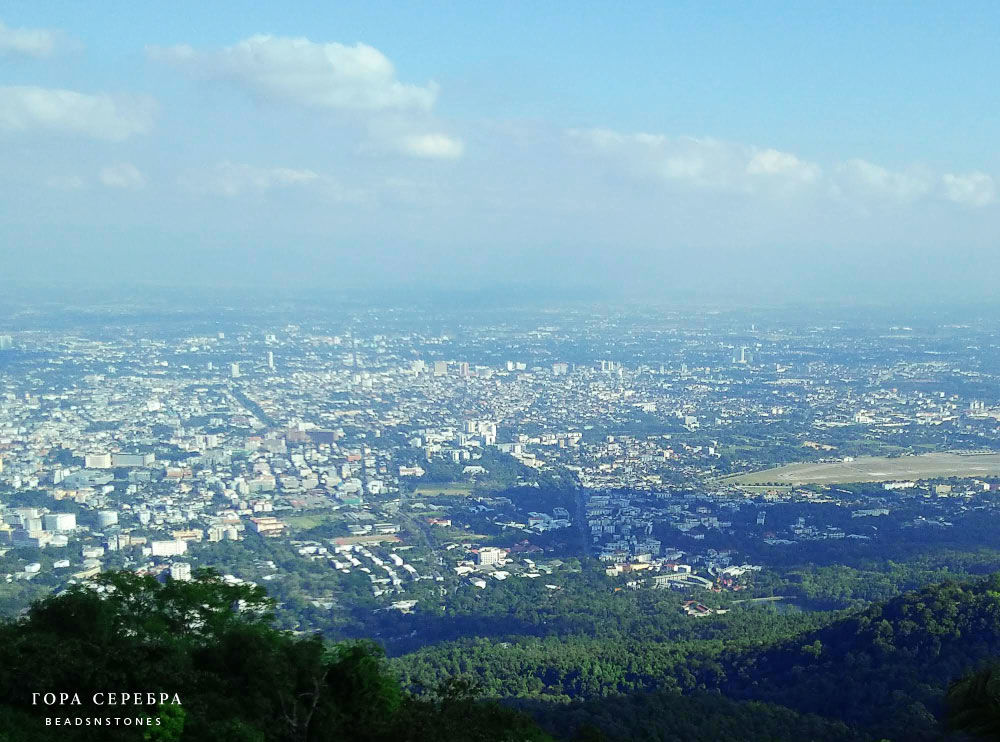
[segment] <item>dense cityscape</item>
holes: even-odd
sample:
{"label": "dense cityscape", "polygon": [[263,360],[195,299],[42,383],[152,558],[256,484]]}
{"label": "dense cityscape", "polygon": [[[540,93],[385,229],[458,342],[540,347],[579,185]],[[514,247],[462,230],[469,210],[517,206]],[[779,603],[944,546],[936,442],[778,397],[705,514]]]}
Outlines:
{"label": "dense cityscape", "polygon": [[[545,311],[442,313],[390,309],[351,313],[334,322],[283,322],[263,311],[258,320],[231,310],[198,322],[212,332],[183,333],[176,320],[145,326],[125,325],[112,310],[81,328],[47,329],[33,316],[30,329],[5,328],[0,386],[0,484],[3,488],[3,604],[10,615],[49,590],[58,591],[112,568],[186,580],[201,566],[219,568],[231,582],[264,584],[278,599],[285,628],[338,635],[379,626],[381,613],[444,612],[456,597],[499,581],[529,579],[559,591],[585,566],[612,578],[607,589],[676,589],[691,617],[724,611],[727,595],[743,591],[759,600],[787,598],[767,587],[795,562],[837,563],[859,553],[892,554],[908,542],[962,543],[1000,504],[1000,411],[994,363],[999,351],[994,328],[984,318],[958,323],[929,314],[904,324],[878,321],[863,313],[796,318],[788,313],[630,311],[572,307]],[[407,647],[436,638],[414,633]]]}

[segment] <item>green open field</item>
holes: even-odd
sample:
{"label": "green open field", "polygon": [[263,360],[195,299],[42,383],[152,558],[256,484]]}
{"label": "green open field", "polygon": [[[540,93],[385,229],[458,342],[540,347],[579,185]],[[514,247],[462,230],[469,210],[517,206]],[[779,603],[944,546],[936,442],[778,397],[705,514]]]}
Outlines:
{"label": "green open field", "polygon": [[418,485],[413,492],[418,495],[469,496],[472,492],[472,484],[457,482],[450,482],[450,483]]}
{"label": "green open field", "polygon": [[293,529],[307,530],[323,524],[333,520],[340,520],[340,518],[332,516],[328,514],[305,514],[303,515],[291,516],[283,518]]}
{"label": "green open field", "polygon": [[914,480],[951,477],[1000,476],[1000,453],[979,454],[931,453],[897,458],[875,457],[862,457],[849,462],[792,464],[752,473],[724,478],[722,482],[726,484],[749,485],[761,485],[767,483],[790,485],[816,484],[825,485],[842,484],[856,482],[877,482],[899,480]]}

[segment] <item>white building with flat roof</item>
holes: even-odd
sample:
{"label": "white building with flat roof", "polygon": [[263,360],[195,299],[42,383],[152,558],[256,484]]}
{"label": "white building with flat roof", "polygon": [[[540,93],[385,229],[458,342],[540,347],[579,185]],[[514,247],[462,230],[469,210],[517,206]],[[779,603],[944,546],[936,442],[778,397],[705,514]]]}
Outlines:
{"label": "white building with flat roof", "polygon": [[161,557],[177,556],[186,553],[187,547],[187,542],[179,538],[174,540],[154,541],[150,542],[151,555]]}
{"label": "white building with flat roof", "polygon": [[71,531],[76,528],[76,516],[72,513],[52,513],[43,515],[43,524],[44,530],[54,532]]}
{"label": "white building with flat roof", "polygon": [[479,550],[478,557],[478,563],[481,565],[493,565],[502,561],[506,555],[506,550],[494,547],[484,547]]}

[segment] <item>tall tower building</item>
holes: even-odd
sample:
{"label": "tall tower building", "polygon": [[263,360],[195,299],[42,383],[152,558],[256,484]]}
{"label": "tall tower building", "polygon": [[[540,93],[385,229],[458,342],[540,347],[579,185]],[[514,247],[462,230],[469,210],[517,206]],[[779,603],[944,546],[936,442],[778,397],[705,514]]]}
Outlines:
{"label": "tall tower building", "polygon": [[232,363],[230,367],[231,377],[235,379],[240,377],[241,373],[239,363]]}
{"label": "tall tower building", "polygon": [[273,371],[275,370],[274,359],[274,355],[272,351],[267,351],[267,365],[270,370]]}

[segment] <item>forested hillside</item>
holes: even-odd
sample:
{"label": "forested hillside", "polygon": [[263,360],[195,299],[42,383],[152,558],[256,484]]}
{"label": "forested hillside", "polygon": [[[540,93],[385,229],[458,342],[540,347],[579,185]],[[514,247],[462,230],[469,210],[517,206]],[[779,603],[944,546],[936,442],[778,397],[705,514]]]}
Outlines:
{"label": "forested hillside", "polygon": [[975,583],[946,582],[900,596],[830,626],[784,642],[766,652],[738,654],[728,661],[723,690],[735,696],[774,701],[801,711],[820,713],[873,729],[877,734],[900,738],[905,731],[908,739],[933,738],[938,731],[934,720],[944,712],[944,697],[949,683],[1000,654],[1000,575],[994,575]]}
{"label": "forested hillside", "polygon": [[[779,725],[815,725],[814,731],[801,738],[931,740],[945,736],[944,718],[948,685],[1000,655],[1000,574],[974,582],[950,581],[905,594],[819,628],[795,631],[792,623],[762,621],[759,639],[692,638],[667,642],[636,638],[557,637],[501,642],[482,639],[432,646],[394,661],[408,685],[418,690],[453,675],[475,677],[482,695],[510,699],[528,699],[551,728],[564,733],[573,724],[592,724],[616,738],[698,738],[725,718],[784,719]],[[742,724],[747,740],[753,724]],[[711,709],[711,713],[692,713],[693,708]],[[730,700],[750,701],[751,707]]]}
{"label": "forested hillside", "polygon": [[[43,742],[50,740],[202,740],[246,742],[426,740],[647,740],[661,742],[713,740],[849,742],[961,739],[957,727],[993,740],[1000,729],[999,675],[989,664],[1000,656],[1000,573],[976,582],[950,581],[907,594],[829,622],[750,610],[726,618],[733,638],[725,638],[708,622],[693,622],[673,640],[610,631],[606,638],[583,634],[498,640],[482,638],[443,643],[388,662],[371,642],[328,643],[314,635],[294,635],[271,627],[273,602],[260,587],[228,583],[209,571],[188,583],[120,572],[103,574],[92,587],[79,586],[36,603],[23,618],[0,625],[0,741]],[[116,706],[107,702],[109,693],[166,693],[169,697]],[[45,703],[34,694],[73,692],[80,700]],[[53,719],[91,720],[54,726]]]}

